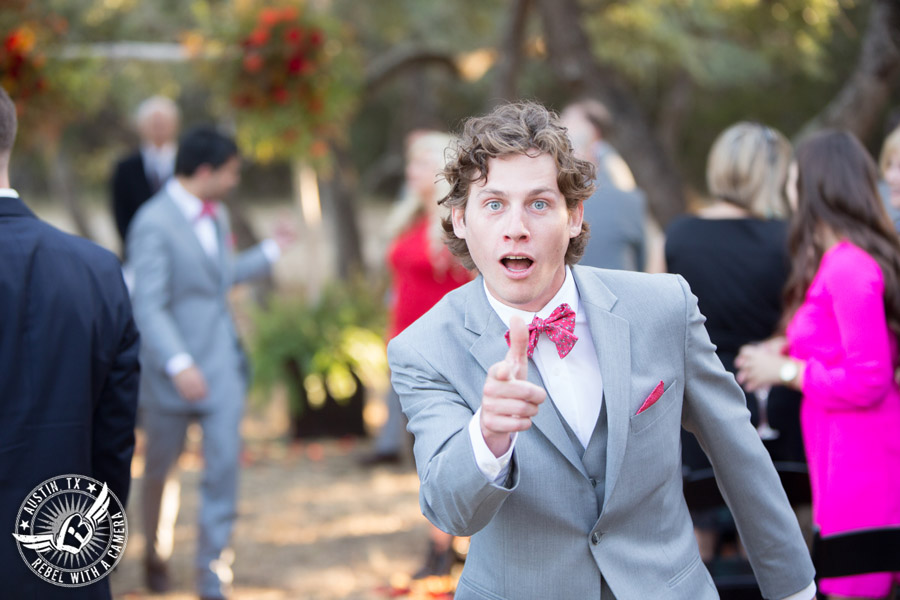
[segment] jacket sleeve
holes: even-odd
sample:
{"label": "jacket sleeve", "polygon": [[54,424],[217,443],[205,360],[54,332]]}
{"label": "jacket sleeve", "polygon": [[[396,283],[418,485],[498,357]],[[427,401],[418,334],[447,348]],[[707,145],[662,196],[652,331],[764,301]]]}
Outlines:
{"label": "jacket sleeve", "polygon": [[392,383],[401,400],[403,411],[409,420],[408,429],[415,436],[414,451],[420,482],[420,503],[424,515],[441,530],[459,536],[469,536],[484,528],[491,520],[519,483],[515,452],[510,463],[510,473],[504,485],[498,485],[488,481],[477,466],[468,426],[474,412],[454,388],[426,359],[401,337],[393,339],[387,348],[392,374]]}
{"label": "jacket sleeve", "polygon": [[94,407],[92,434],[92,470],[95,478],[106,483],[124,506],[127,502],[130,483],[130,470],[135,441],[134,431],[136,418],[140,366],[138,357],[140,337],[133,321],[131,306],[124,283],[119,276],[119,282],[116,288],[118,300],[112,308],[116,313],[115,324],[116,335],[111,363]]}
{"label": "jacket sleeve", "polygon": [[803,391],[806,398],[833,410],[853,410],[871,407],[884,399],[893,383],[894,368],[892,364],[888,325],[885,317],[883,276],[877,262],[859,252],[838,252],[829,256],[829,262],[822,267],[825,293],[829,297],[840,340],[840,347],[836,360],[824,361],[821,356],[812,356],[807,360],[803,380]]}
{"label": "jacket sleeve", "polygon": [[[230,255],[232,262],[232,285],[267,276],[271,273],[271,263],[262,248],[262,244],[258,244],[239,253]],[[223,216],[218,222],[223,229],[222,241],[229,246],[229,253],[233,242],[230,215],[225,207]]]}
{"label": "jacket sleeve", "polygon": [[160,225],[151,222],[142,211],[131,226],[127,242],[129,264],[133,267],[135,280],[132,298],[135,322],[142,335],[142,341],[149,364],[143,366],[147,369],[164,369],[167,361],[179,353],[189,353],[179,330],[168,308],[171,302],[170,276],[173,258],[165,239],[165,233]]}
{"label": "jacket sleeve", "polygon": [[772,462],[755,429],[751,424],[744,394],[732,375],[725,370],[717,356],[704,325],[705,319],[699,311],[696,298],[690,291],[685,281],[679,276],[684,298],[686,326],[684,343],[685,375],[684,405],[682,419],[683,427],[694,434],[710,460],[720,489],[734,517],[742,541],[747,548],[750,561],[764,597],[777,599],[787,597],[804,589],[813,581],[814,570],[797,521]]}
{"label": "jacket sleeve", "polygon": [[242,252],[234,257],[233,274],[233,283],[236,284],[248,280],[261,278],[270,274],[271,270],[271,264],[262,249],[261,243]]}

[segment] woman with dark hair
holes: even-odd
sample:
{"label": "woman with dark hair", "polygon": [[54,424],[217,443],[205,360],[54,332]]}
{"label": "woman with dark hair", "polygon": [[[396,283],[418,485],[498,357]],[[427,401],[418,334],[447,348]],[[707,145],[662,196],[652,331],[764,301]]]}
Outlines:
{"label": "woman with dark hair", "polygon": [[[813,521],[823,535],[900,523],[900,389],[895,379],[900,331],[900,243],[876,191],[877,170],[873,160],[856,138],[846,132],[827,131],[812,136],[797,149],[796,209],[789,240],[794,265],[785,290],[784,338],[764,345],[743,347],[737,360],[739,382],[750,390],[780,383],[802,390],[801,423],[809,465],[813,500]],[[882,573],[822,580],[819,588],[831,598],[886,598],[900,573]]]}

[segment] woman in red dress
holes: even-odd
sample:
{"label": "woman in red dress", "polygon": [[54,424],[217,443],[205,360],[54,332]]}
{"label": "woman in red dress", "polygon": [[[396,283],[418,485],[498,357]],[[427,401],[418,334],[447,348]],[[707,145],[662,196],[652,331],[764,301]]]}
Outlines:
{"label": "woman in red dress", "polygon": [[[387,253],[388,264],[392,278],[392,289],[389,307],[388,339],[393,338],[429,310],[448,292],[470,281],[473,277],[445,247],[441,224],[442,208],[437,204],[450,189],[440,174],[444,165],[444,155],[453,139],[448,134],[432,131],[415,131],[408,136],[404,196],[390,217],[388,228],[394,234]],[[398,398],[391,388],[388,394],[388,419],[376,440],[374,453],[365,460],[369,464],[399,462],[401,449],[405,440],[405,422]],[[456,558],[452,546],[453,537],[431,525],[428,555],[414,578],[448,574]]]}

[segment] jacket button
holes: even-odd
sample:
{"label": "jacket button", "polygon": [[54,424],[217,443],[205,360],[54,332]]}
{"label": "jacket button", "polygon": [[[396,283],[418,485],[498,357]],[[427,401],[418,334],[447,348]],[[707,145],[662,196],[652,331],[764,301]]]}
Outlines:
{"label": "jacket button", "polygon": [[589,480],[592,486],[596,488],[597,484],[598,483],[596,479],[591,478],[590,480]]}
{"label": "jacket button", "polygon": [[594,532],[591,537],[592,544],[594,545],[598,545],[600,541],[601,537],[601,533],[599,532]]}

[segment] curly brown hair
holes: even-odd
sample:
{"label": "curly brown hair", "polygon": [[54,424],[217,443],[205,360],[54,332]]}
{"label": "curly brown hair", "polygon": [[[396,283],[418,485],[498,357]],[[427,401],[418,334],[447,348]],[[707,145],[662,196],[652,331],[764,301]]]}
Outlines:
{"label": "curly brown hair", "polygon": [[[450,192],[438,203],[451,209],[457,208],[465,210],[472,183],[487,181],[489,159],[520,154],[532,156],[546,153],[554,159],[558,169],[557,184],[570,212],[594,192],[595,166],[589,162],[576,158],[569,138],[556,113],[535,102],[521,102],[500,105],[487,115],[467,119],[442,174],[450,185]],[[475,268],[465,240],[457,237],[453,231],[452,218],[448,215],[442,222],[448,248],[469,269]],[[565,257],[566,264],[572,265],[578,262],[582,256],[590,234],[588,222],[583,222],[581,232],[570,240]]]}

